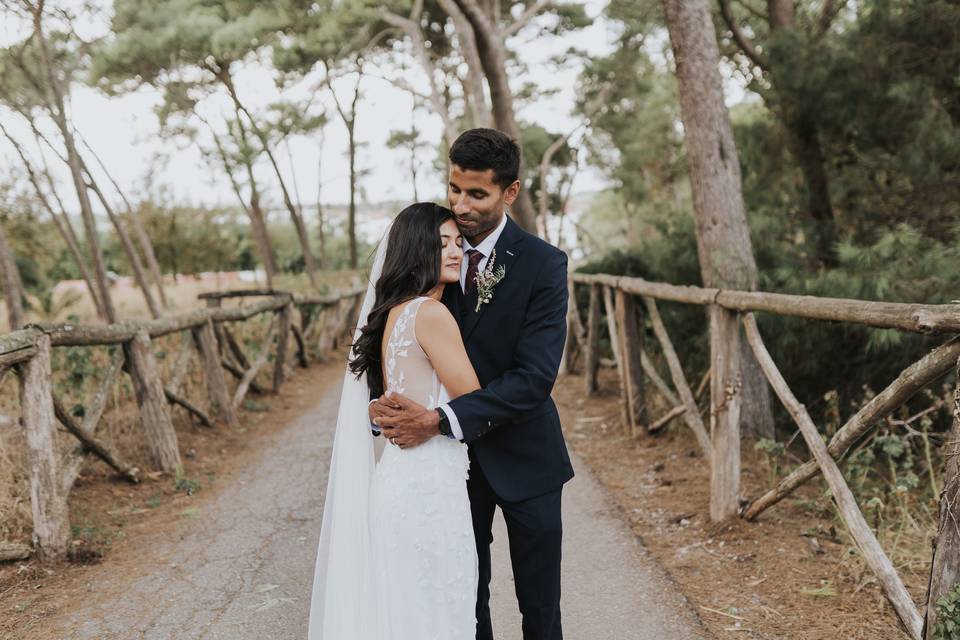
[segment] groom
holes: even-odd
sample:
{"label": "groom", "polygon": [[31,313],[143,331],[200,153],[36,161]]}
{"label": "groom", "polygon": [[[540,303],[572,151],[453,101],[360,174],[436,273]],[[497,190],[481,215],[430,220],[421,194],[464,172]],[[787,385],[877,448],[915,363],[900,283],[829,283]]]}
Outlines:
{"label": "groom", "polygon": [[[479,563],[479,584],[477,598],[477,640],[493,640],[489,604],[491,571],[490,548],[495,507],[500,507],[506,523],[524,640],[561,640],[560,590],[561,540],[561,492],[564,483],[574,477],[556,409],[551,397],[566,336],[567,286],[567,257],[562,251],[520,228],[505,212],[519,194],[520,151],[516,143],[498,130],[474,129],[461,134],[449,151],[448,199],[465,242],[460,287],[447,286],[442,300],[459,322],[466,349],[483,388],[430,410],[394,393],[371,404],[370,416],[386,435],[404,447],[415,446],[440,433],[467,443],[471,464],[468,485]],[[493,258],[492,272],[504,267],[505,277],[491,288],[482,275]]]}

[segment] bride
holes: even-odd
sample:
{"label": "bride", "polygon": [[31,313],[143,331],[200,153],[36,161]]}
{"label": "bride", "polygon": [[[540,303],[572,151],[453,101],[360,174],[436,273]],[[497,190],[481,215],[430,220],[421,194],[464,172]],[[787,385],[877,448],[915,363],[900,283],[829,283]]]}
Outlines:
{"label": "bride", "polygon": [[469,463],[466,444],[439,434],[416,448],[389,441],[376,463],[367,410],[368,399],[390,391],[400,393],[430,409],[481,387],[467,355],[458,325],[440,299],[447,283],[459,283],[463,241],[450,210],[431,203],[416,203],[399,213],[378,249],[344,381],[331,462],[312,595],[308,640],[472,640],[475,636],[475,610],[478,576],[477,557],[466,483]]}

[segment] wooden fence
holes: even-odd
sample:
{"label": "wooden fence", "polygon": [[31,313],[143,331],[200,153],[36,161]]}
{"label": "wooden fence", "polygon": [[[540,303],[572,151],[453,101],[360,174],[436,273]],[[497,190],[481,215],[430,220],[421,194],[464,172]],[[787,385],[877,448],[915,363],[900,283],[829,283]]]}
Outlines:
{"label": "wooden fence", "polygon": [[[584,354],[587,393],[597,392],[600,361],[601,305],[605,308],[608,333],[621,386],[624,426],[631,435],[657,431],[676,418],[683,418],[711,466],[711,518],[715,521],[738,515],[751,521],[815,475],[822,473],[847,527],[911,638],[929,637],[934,621],[934,607],[928,605],[950,591],[960,579],[960,514],[954,505],[960,497],[960,381],[957,385],[953,427],[944,446],[947,469],[940,498],[940,527],[932,564],[926,623],[867,523],[838,466],[854,443],[919,391],[956,368],[960,379],[960,326],[960,304],[924,305],[813,297],[750,291],[733,291],[651,282],[638,278],[572,273],[569,279],[568,337],[560,372],[573,373],[579,354]],[[754,317],[754,311],[928,334],[945,334],[944,342],[906,369],[859,410],[825,443],[811,417],[790,389],[767,350]],[[797,424],[813,458],[792,471],[771,490],[740,506],[740,341],[744,336],[773,390]],[[689,384],[657,306],[657,299],[706,306],[710,311],[711,364],[696,390]],[[656,370],[643,341],[647,319],[661,350],[674,386],[670,387]],[[649,381],[673,408],[654,420],[648,416],[644,398],[644,384]],[[589,304],[585,326],[575,297],[577,285],[589,287]],[[710,383],[709,421],[705,424],[696,401]],[[733,322],[715,322],[718,314],[724,314]]]}
{"label": "wooden fence", "polygon": [[[19,375],[21,413],[26,442],[33,524],[33,547],[0,542],[0,560],[35,554],[48,560],[66,556],[70,530],[66,500],[88,454],[98,457],[128,481],[138,482],[141,472],[96,435],[97,428],[115,379],[121,368],[128,374],[133,385],[142,428],[154,467],[173,474],[182,464],[168,403],[183,407],[205,425],[213,426],[216,419],[231,428],[238,427],[237,411],[248,391],[266,392],[255,379],[266,364],[273,344],[272,392],[278,391],[292,364],[287,352],[291,334],[295,345],[294,357],[300,366],[306,367],[311,352],[320,359],[343,340],[350,340],[365,287],[330,296],[308,296],[273,290],[226,291],[201,294],[208,307],[170,317],[103,325],[59,324],[34,324],[0,337],[0,371],[12,367]],[[66,410],[52,386],[51,353],[55,347],[119,345],[81,421]],[[251,361],[229,327],[231,323],[245,321],[264,313],[273,315],[256,357]],[[194,352],[198,353],[213,416],[183,397],[180,390]],[[162,381],[151,340],[175,333],[184,334],[169,381]],[[57,421],[78,440],[78,446],[61,458],[56,445]],[[265,298],[233,309],[221,306],[224,298]],[[237,380],[230,394],[227,375]]]}

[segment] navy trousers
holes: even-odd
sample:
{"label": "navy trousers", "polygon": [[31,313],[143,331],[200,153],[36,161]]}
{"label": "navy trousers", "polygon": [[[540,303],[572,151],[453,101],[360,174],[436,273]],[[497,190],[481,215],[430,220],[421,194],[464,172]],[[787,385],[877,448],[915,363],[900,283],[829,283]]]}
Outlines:
{"label": "navy trousers", "polygon": [[496,506],[501,508],[506,524],[517,599],[522,617],[523,640],[562,640],[560,601],[562,524],[561,519],[561,489],[520,502],[506,502],[496,496],[472,455],[468,485],[479,564],[479,580],[476,611],[477,621],[477,640],[493,640],[489,601],[490,596],[492,523]]}

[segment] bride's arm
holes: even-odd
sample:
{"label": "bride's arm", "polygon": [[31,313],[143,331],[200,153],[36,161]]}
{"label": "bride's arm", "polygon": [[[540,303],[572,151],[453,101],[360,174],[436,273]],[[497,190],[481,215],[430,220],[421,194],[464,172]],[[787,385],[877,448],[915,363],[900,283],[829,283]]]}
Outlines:
{"label": "bride's arm", "polygon": [[477,376],[466,352],[459,327],[447,308],[439,301],[429,300],[423,303],[417,314],[415,329],[416,338],[426,354],[451,398],[455,398],[479,389],[480,385]]}

